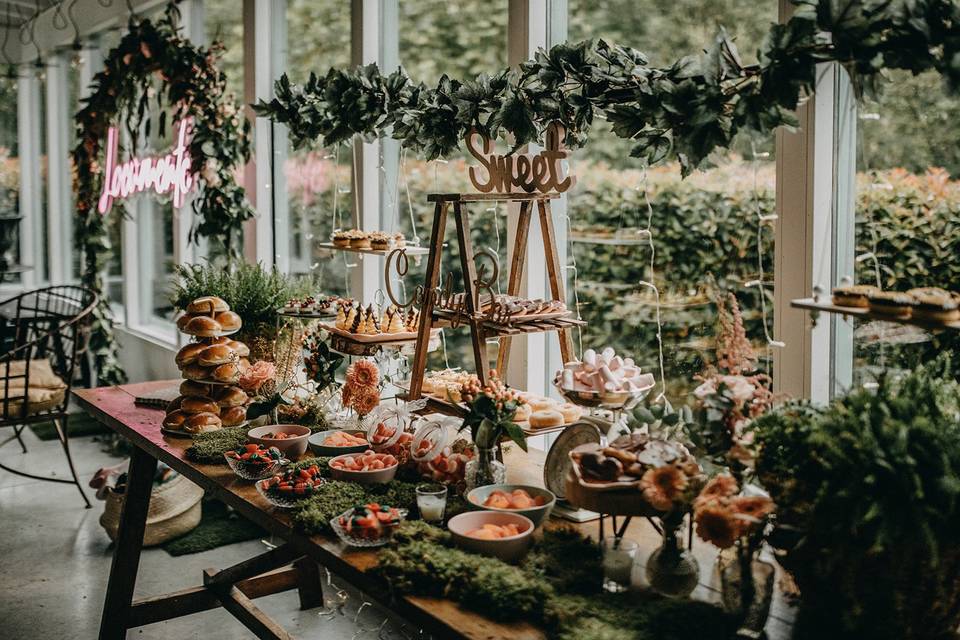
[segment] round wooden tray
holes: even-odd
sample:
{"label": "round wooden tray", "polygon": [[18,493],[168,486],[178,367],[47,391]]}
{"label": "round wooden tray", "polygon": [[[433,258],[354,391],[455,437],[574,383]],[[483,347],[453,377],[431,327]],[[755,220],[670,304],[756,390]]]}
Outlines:
{"label": "round wooden tray", "polygon": [[580,483],[572,471],[567,474],[565,481],[565,499],[573,506],[606,515],[653,517],[663,514],[649,505],[643,498],[642,494],[638,488],[632,487],[622,490],[600,490],[592,489]]}

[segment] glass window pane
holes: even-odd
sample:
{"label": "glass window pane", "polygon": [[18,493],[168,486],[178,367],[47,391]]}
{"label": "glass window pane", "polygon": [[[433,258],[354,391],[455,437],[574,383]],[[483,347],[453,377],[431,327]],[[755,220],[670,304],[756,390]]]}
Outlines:
{"label": "glass window pane", "polygon": [[[321,249],[318,244],[330,242],[333,230],[351,228],[356,195],[353,190],[352,145],[346,142],[333,149],[310,146],[288,152],[283,163],[275,169],[284,173],[276,178],[278,184],[286,183],[286,188],[274,190],[278,242],[287,242],[289,271],[294,274],[315,276],[322,284],[323,291],[330,294],[347,295],[348,265],[356,261],[355,255]],[[350,67],[350,40],[351,26],[350,3],[318,2],[311,0],[288,0],[286,8],[285,36],[280,38],[285,69],[292,81],[302,84],[313,71],[322,75],[330,67]]]}
{"label": "glass window pane", "polygon": [[208,45],[218,42],[225,47],[218,66],[226,75],[227,94],[232,94],[237,102],[242,102],[244,94],[243,37],[243,2],[235,0],[204,0],[205,30],[206,40]]}
{"label": "glass window pane", "polygon": [[[855,281],[878,286],[890,291],[906,291],[918,287],[936,287],[957,291],[960,287],[960,267],[956,261],[960,250],[960,181],[960,131],[955,124],[960,118],[960,103],[945,92],[940,76],[933,71],[914,76],[907,71],[890,71],[878,97],[862,103],[857,121],[856,266]],[[960,333],[955,331],[933,332],[916,327],[873,321],[854,322],[854,384],[870,383],[884,370],[905,371],[945,351],[952,352],[955,371],[960,371]]]}
{"label": "glass window pane", "polygon": [[[653,282],[660,291],[666,386],[671,401],[685,402],[695,374],[714,361],[715,295],[725,290],[736,293],[748,332],[766,369],[772,356],[766,347],[759,289],[746,283],[759,280],[758,245],[758,215],[772,214],[775,207],[773,140],[741,135],[729,151],[716,153],[694,175],[682,181],[678,164],[657,165],[645,174],[640,161],[629,156],[632,144],[616,137],[605,122],[595,122],[585,147],[571,154],[571,170],[579,180],[568,196],[569,232],[568,264],[576,266],[576,275],[568,278],[568,303],[578,306],[588,325],[582,332],[583,348],[611,345],[617,352],[633,357],[645,370],[657,372],[658,357],[655,294],[640,281]],[[777,2],[744,3],[737,0],[680,0],[668,3],[645,0],[569,0],[569,41],[598,38],[637,49],[648,55],[650,66],[668,66],[679,58],[706,48],[722,24],[739,37],[736,41],[745,63],[755,62],[762,37],[778,14]],[[760,231],[767,316],[766,323],[772,333],[773,269],[773,227],[765,223]],[[649,242],[643,233],[649,217],[655,254],[652,272]]]}

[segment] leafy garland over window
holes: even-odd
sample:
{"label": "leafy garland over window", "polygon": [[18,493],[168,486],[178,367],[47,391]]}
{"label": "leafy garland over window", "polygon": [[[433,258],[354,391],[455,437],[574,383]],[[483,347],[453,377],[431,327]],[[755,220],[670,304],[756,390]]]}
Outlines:
{"label": "leafy garland over window", "polygon": [[783,125],[795,125],[794,111],[803,96],[813,93],[816,63],[839,62],[849,70],[859,92],[874,90],[881,69],[908,69],[916,74],[933,68],[946,77],[952,90],[960,88],[960,4],[953,0],[794,0],[797,10],[788,23],[771,25],[756,65],[743,65],[734,43],[722,30],[711,47],[701,54],[680,59],[669,68],[649,68],[642,52],[596,40],[558,45],[513,69],[462,81],[443,76],[435,88],[413,83],[401,68],[385,77],[374,64],[352,70],[330,69],[323,78],[312,75],[303,87],[292,86],[286,74],[276,83],[276,99],[256,105],[257,113],[287,125],[297,145],[318,139],[328,146],[358,135],[368,138],[387,135],[432,160],[453,153],[471,127],[493,138],[510,133],[517,147],[539,139],[550,121],[565,125],[569,146],[583,145],[595,117],[610,119],[616,135],[637,141],[631,155],[652,164],[675,156],[686,176],[713,150],[728,147],[739,130],[747,128],[763,133]]}
{"label": "leafy garland over window", "polygon": [[[193,198],[193,208],[198,217],[190,232],[189,239],[210,238],[212,254],[230,259],[238,257],[242,223],[255,215],[234,177],[234,171],[250,157],[249,123],[225,94],[225,75],[215,66],[221,49],[216,45],[207,50],[193,45],[178,32],[179,12],[172,2],[158,21],[143,20],[132,24],[118,46],[108,54],[103,70],[94,77],[91,92],[76,116],[78,142],[73,152],[77,216],[75,243],[83,258],[82,283],[100,294],[102,302],[95,311],[90,344],[102,382],[119,382],[125,377],[117,362],[117,349],[113,336],[113,321],[104,294],[103,276],[113,251],[108,234],[108,218],[96,210],[104,179],[102,159],[109,127],[123,125],[135,150],[140,139],[149,138],[153,123],[150,116],[152,100],[160,113],[155,130],[163,137],[168,126],[187,117],[193,117],[193,136],[188,148],[199,189]],[[117,199],[108,215],[127,215],[123,201]]]}

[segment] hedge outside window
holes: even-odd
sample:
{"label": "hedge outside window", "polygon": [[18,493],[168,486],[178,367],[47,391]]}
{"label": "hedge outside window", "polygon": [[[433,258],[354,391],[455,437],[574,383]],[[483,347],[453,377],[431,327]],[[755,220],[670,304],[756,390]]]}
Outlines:
{"label": "hedge outside window", "polygon": [[[0,83],[0,216],[19,216],[20,162],[18,148],[17,93],[17,79],[1,78]],[[12,263],[18,263],[20,259],[19,243],[20,235],[19,230],[9,238],[10,246],[7,258]],[[21,278],[19,274],[5,277],[7,282],[17,282]]]}
{"label": "hedge outside window", "polygon": [[[572,156],[571,166],[579,181],[568,196],[569,232],[568,264],[576,267],[576,278],[568,276],[568,302],[580,301],[582,317],[589,323],[582,333],[583,348],[611,346],[618,352],[632,357],[647,370],[657,371],[656,311],[654,290],[637,283],[650,280],[650,251],[647,237],[641,233],[650,217],[655,256],[653,283],[660,289],[666,386],[669,400],[682,402],[712,349],[716,310],[713,294],[726,289],[738,295],[749,337],[757,347],[764,367],[769,363],[758,289],[745,283],[759,279],[757,214],[773,214],[775,174],[772,139],[741,135],[730,150],[714,154],[705,166],[683,181],[675,164],[657,166],[644,174],[641,160],[629,156],[632,143],[615,136],[606,122],[596,122],[587,145]],[[777,2],[742,3],[735,0],[679,0],[669,3],[646,0],[570,0],[568,41],[599,38],[633,47],[647,54],[651,66],[667,66],[682,55],[708,47],[720,25],[736,25],[737,45],[744,63],[754,63],[763,37],[777,17]],[[762,236],[768,330],[773,331],[773,229],[765,224]]]}

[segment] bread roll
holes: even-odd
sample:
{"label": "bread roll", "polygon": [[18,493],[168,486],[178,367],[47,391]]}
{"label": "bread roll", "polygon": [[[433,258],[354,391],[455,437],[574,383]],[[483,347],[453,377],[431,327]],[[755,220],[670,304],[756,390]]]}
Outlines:
{"label": "bread roll", "polygon": [[187,324],[182,332],[203,337],[216,337],[222,330],[221,326],[215,319],[205,316],[194,316]]}
{"label": "bread roll", "polygon": [[190,320],[192,320],[194,316],[191,314],[184,314],[177,318],[176,323],[177,329],[180,331],[184,331],[186,327]]}
{"label": "bread roll", "polygon": [[237,387],[223,387],[221,391],[217,392],[216,396],[216,400],[221,408],[228,408],[246,405],[249,398],[247,394],[241,389]]}
{"label": "bread roll", "polygon": [[238,356],[242,358],[247,358],[250,354],[250,350],[248,346],[242,342],[235,340],[226,339],[226,344],[237,353]]}
{"label": "bread roll", "polygon": [[176,430],[182,429],[189,416],[185,413],[176,409],[175,411],[168,413],[165,417],[162,423],[165,428]]}
{"label": "bread roll", "polygon": [[217,430],[221,428],[222,424],[220,417],[212,413],[199,413],[189,417],[183,425],[182,430],[192,434],[202,433]]}
{"label": "bread roll", "polygon": [[201,383],[190,380],[185,380],[181,382],[179,389],[181,396],[207,396],[210,392],[211,385]]}
{"label": "bread roll", "polygon": [[219,416],[220,410],[220,406],[211,397],[197,396],[190,396],[183,399],[181,403],[180,410],[188,414],[211,413]]}
{"label": "bread roll", "polygon": [[245,371],[250,368],[251,364],[248,358],[243,357],[239,359],[237,363],[239,368],[241,372]]}
{"label": "bread roll", "polygon": [[185,366],[182,370],[183,375],[186,379],[201,381],[210,379],[211,369],[198,364],[191,364]]}
{"label": "bread roll", "polygon": [[184,400],[184,395],[181,395],[176,398],[168,403],[164,411],[168,414],[180,409],[183,398]]}
{"label": "bread roll", "polygon": [[204,366],[212,366],[224,364],[235,361],[237,357],[234,351],[225,344],[218,344],[216,345],[206,346],[200,351],[197,359],[198,363]]}
{"label": "bread roll", "polygon": [[237,426],[246,420],[246,406],[235,406],[224,410],[221,415],[221,421],[224,427],[228,427]]}
{"label": "bread roll", "polygon": [[215,319],[221,326],[223,331],[234,331],[240,329],[243,324],[239,315],[232,311],[225,311],[216,314]]}
{"label": "bread roll", "polygon": [[207,348],[206,345],[200,344],[188,344],[179,350],[175,357],[175,361],[178,367],[182,369],[186,365],[197,362],[199,354]]}
{"label": "bread roll", "polygon": [[193,314],[203,314],[210,315],[217,313],[228,311],[229,307],[223,299],[215,296],[203,296],[192,301],[187,307],[187,312]]}
{"label": "bread roll", "polygon": [[212,376],[215,381],[229,383],[234,383],[238,381],[240,377],[240,370],[237,364],[231,363],[220,365],[213,369]]}

